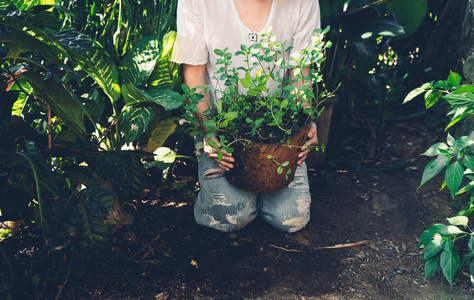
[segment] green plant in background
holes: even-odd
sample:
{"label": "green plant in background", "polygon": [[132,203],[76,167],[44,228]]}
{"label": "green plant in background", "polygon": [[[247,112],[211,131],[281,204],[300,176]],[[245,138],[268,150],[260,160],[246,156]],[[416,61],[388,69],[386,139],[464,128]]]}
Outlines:
{"label": "green plant in background", "polygon": [[[399,57],[397,44],[401,44],[406,48],[410,48],[410,41],[408,37],[412,35],[423,21],[427,12],[427,0],[384,0],[380,1],[338,0],[320,0],[322,24],[332,26],[326,37],[335,44],[326,54],[327,58],[323,68],[324,77],[327,82],[328,89],[333,89],[340,83],[339,95],[348,107],[363,110],[371,121],[381,121],[394,108],[386,106],[386,99],[395,99],[397,108],[400,103],[400,97],[393,97],[394,93],[400,93],[397,89],[401,89],[409,68],[404,57]],[[412,46],[413,50],[418,46]]]}
{"label": "green plant in background", "polygon": [[[132,200],[141,190],[145,173],[140,159],[151,152],[120,150],[128,144],[128,149],[143,145],[145,150],[155,151],[175,131],[177,118],[170,111],[180,106],[178,94],[172,90],[178,67],[169,61],[175,33],[169,31],[173,24],[176,1],[161,1],[159,6],[150,5],[155,1],[139,2],[152,7],[153,13],[150,20],[135,19],[129,14],[119,22],[121,32],[134,20],[137,24],[154,23],[149,29],[158,31],[143,37],[144,31],[123,42],[123,56],[119,57],[115,49],[112,53],[74,27],[83,30],[80,24],[86,24],[88,19],[77,11],[45,1],[10,1],[0,6],[0,126],[1,151],[0,160],[0,182],[2,219],[15,220],[20,218],[33,219],[27,205],[35,204],[39,212],[39,217],[48,251],[58,250],[72,242],[78,252],[89,255],[110,251],[111,231],[109,224],[114,222],[120,209],[117,194],[123,200]],[[100,12],[108,16],[107,3],[96,2],[92,10],[100,8],[87,16],[100,19]],[[96,23],[104,31],[110,23]],[[115,45],[105,38],[101,43]],[[115,6],[125,1],[115,1]]]}
{"label": "green plant in background", "polygon": [[[215,49],[214,51],[218,57],[216,65],[221,66],[212,77],[216,82],[215,92],[216,96],[216,105],[204,111],[204,121],[202,125],[206,127],[206,136],[211,147],[217,149],[221,159],[224,151],[233,153],[233,144],[242,143],[249,146],[252,142],[267,143],[285,143],[289,138],[297,133],[312,120],[316,119],[322,113],[321,104],[325,99],[333,95],[326,90],[320,71],[321,65],[325,58],[323,52],[331,46],[331,42],[324,42],[324,35],[329,31],[329,27],[324,30],[316,29],[310,46],[297,53],[289,54],[292,48],[286,48],[284,43],[275,42],[274,33],[264,33],[258,42],[249,47],[242,45],[240,50],[235,53],[236,56],[243,56],[247,66],[237,68],[232,65],[233,54],[226,49]],[[196,89],[203,88],[207,92],[210,86],[191,89],[183,84],[183,89],[189,98],[189,103],[185,107],[189,113],[197,112],[197,106],[203,97],[203,93],[196,93]],[[281,166],[277,169],[280,175],[289,162],[277,162],[274,157],[267,157]],[[184,116],[199,130],[199,124],[196,118],[190,114]],[[287,78],[284,74],[290,70],[294,71],[294,78]],[[304,75],[300,70],[313,66],[308,75]],[[273,80],[277,86],[273,93],[270,89],[270,84]],[[219,145],[214,141],[213,136],[219,141]],[[314,83],[315,90],[310,89]]]}
{"label": "green plant in background", "polygon": [[[463,208],[456,216],[448,219],[448,225],[436,224],[431,227],[421,235],[418,247],[424,248],[425,270],[425,279],[441,269],[445,277],[452,285],[459,266],[466,264],[470,266],[471,281],[474,285],[474,233],[470,227],[468,217],[474,210],[474,174],[474,134],[470,128],[471,134],[460,137],[456,139],[449,134],[446,143],[438,143],[431,146],[423,155],[435,157],[424,169],[420,187],[440,173],[445,170],[442,188],[447,187],[453,199],[457,196],[466,193],[470,195],[468,203],[462,203]],[[424,95],[426,108],[430,108],[441,99],[450,104],[450,110],[447,114],[451,120],[445,130],[460,122],[468,120],[474,116],[474,86],[470,84],[461,84],[462,77],[452,71],[447,79],[424,84],[409,93],[404,100],[404,104],[419,95]],[[467,238],[468,251],[461,260],[453,244],[462,238]]]}

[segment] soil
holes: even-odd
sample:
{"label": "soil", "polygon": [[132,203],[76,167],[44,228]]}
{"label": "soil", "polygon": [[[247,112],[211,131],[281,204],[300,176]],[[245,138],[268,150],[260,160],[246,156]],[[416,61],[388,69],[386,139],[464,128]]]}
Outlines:
{"label": "soil", "polygon": [[[433,223],[445,223],[445,218],[457,213],[447,191],[439,191],[441,179],[436,179],[417,190],[424,167],[430,159],[420,156],[438,136],[427,131],[422,121],[418,119],[397,123],[388,123],[377,131],[377,142],[372,144],[371,131],[356,119],[333,122],[324,165],[310,169],[312,199],[310,223],[302,230],[292,234],[277,231],[258,218],[240,232],[224,233],[196,225],[193,218],[193,203],[197,194],[196,165],[185,159],[173,170],[172,182],[159,186],[149,182],[140,199],[123,208],[135,215],[135,224],[116,229],[112,255],[106,260],[83,260],[66,252],[47,260],[41,250],[42,243],[34,228],[24,228],[13,237],[2,242],[4,257],[11,269],[16,299],[55,299],[340,299],[473,299],[473,294],[467,269],[457,274],[452,290],[440,272],[425,281],[421,249],[416,249],[419,235]],[[348,247],[332,249],[319,248],[341,244]]]}

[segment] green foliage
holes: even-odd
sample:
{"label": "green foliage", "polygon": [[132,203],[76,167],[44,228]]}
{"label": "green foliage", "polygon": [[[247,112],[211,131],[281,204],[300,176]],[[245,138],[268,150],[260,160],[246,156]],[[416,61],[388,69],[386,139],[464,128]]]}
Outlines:
{"label": "green foliage", "polygon": [[[474,194],[472,194],[474,185],[474,176],[472,176],[474,169],[474,132],[467,136],[462,136],[456,139],[448,133],[446,143],[438,143],[431,146],[423,155],[437,157],[428,163],[424,170],[420,187],[440,173],[445,170],[444,181],[442,187],[447,186],[453,198],[464,193],[470,193],[470,200],[457,215],[448,219],[448,225],[436,224],[422,233],[418,247],[424,248],[425,270],[425,279],[441,269],[445,277],[452,286],[455,275],[460,265],[470,265],[471,279],[474,275],[474,241],[473,237],[474,233],[470,228],[468,216],[474,211]],[[446,130],[460,121],[473,117],[474,89],[471,84],[461,85],[462,78],[459,74],[451,72],[447,79],[424,84],[410,92],[405,98],[404,103],[424,94],[426,108],[430,108],[440,100],[444,100],[450,104],[450,110],[447,115],[451,117],[451,122],[447,125]],[[454,243],[464,237],[469,237],[468,242],[469,250],[460,261],[458,252],[454,248]]]}
{"label": "green foliage", "polygon": [[[316,29],[312,38],[311,48],[306,48],[297,53],[288,54],[292,48],[286,48],[284,43],[277,42],[273,33],[265,33],[260,37],[258,42],[249,47],[242,45],[240,50],[233,54],[226,49],[214,49],[215,54],[219,57],[216,63],[219,68],[213,76],[217,87],[215,91],[216,97],[215,106],[204,111],[204,123],[200,124],[197,119],[192,116],[203,97],[202,93],[197,93],[198,88],[208,93],[210,87],[195,87],[191,89],[183,84],[183,90],[189,99],[186,109],[188,113],[184,115],[196,128],[201,125],[206,128],[206,138],[216,137],[220,145],[209,139],[210,146],[218,149],[220,154],[224,151],[231,153],[234,149],[230,146],[236,142],[242,142],[248,144],[252,141],[263,142],[278,142],[283,143],[307,124],[318,117],[321,103],[333,94],[327,92],[320,72],[321,65],[325,58],[323,54],[326,48],[330,47],[331,43],[323,40],[329,28],[324,30]],[[233,55],[242,56],[247,65],[237,67],[232,65]],[[301,70],[312,67],[308,75],[304,75]],[[270,87],[271,82],[276,83],[277,89],[272,91]],[[284,74],[289,71],[294,75],[288,79]],[[314,86],[315,90],[310,89]]]}
{"label": "green foliage", "polygon": [[388,13],[396,16],[398,22],[403,28],[406,35],[409,35],[413,34],[422,22],[427,12],[427,0],[399,0],[395,1],[389,1],[387,4],[387,9]]}
{"label": "green foliage", "polygon": [[[173,89],[178,73],[177,65],[169,61],[176,34],[170,31],[174,27],[176,1],[115,1],[111,3],[93,0],[62,2],[66,6],[56,5],[54,1],[13,1],[7,5],[0,5],[0,46],[0,157],[0,191],[13,191],[8,199],[0,201],[0,209],[11,208],[21,192],[27,195],[27,201],[22,210],[38,204],[39,216],[47,251],[55,251],[72,244],[76,252],[82,255],[93,256],[110,252],[111,230],[107,220],[114,208],[112,202],[117,198],[127,201],[133,200],[141,191],[145,177],[145,171],[141,158],[152,155],[148,152],[120,150],[126,144],[133,144],[137,148],[139,140],[152,140],[157,148],[173,133],[177,125],[172,113],[182,105],[182,99]],[[22,132],[12,131],[12,113],[17,115],[15,126],[21,125]],[[24,214],[19,211],[14,211],[13,218]],[[112,187],[119,195],[98,183]]]}

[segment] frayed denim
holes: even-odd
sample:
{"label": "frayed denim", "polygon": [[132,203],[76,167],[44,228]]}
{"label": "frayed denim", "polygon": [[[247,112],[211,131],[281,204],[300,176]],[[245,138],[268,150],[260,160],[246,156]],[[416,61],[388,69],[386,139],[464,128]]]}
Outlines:
{"label": "frayed denim", "polygon": [[286,187],[276,192],[264,194],[251,193],[238,189],[228,182],[225,176],[225,172],[211,159],[204,154],[198,153],[200,191],[194,207],[194,214],[196,223],[225,232],[231,232],[239,230],[255,219],[258,214],[267,222],[279,230],[287,232],[295,232],[303,228],[308,222],[310,218],[310,205],[311,201],[306,164],[297,168],[294,180]]}

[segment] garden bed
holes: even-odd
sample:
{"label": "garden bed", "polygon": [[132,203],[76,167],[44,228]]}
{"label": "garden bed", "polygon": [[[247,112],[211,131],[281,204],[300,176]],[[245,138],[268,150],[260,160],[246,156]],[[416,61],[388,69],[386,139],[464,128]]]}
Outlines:
{"label": "garden bed", "polygon": [[[9,265],[12,271],[16,299],[33,299],[35,294],[33,282],[37,283],[36,292],[39,298],[54,299],[59,293],[59,299],[363,299],[473,299],[469,277],[458,273],[452,290],[440,273],[424,282],[422,251],[415,249],[420,233],[434,223],[444,223],[445,219],[456,212],[447,191],[439,192],[440,180],[431,181],[417,191],[421,176],[428,159],[420,156],[431,143],[421,120],[415,120],[410,123],[388,124],[377,134],[376,157],[370,158],[371,133],[358,122],[347,121],[333,124],[325,165],[310,170],[311,189],[313,197],[311,208],[311,221],[303,231],[292,234],[278,232],[258,218],[247,227],[236,233],[221,233],[195,224],[192,209],[196,193],[196,166],[182,163],[174,170],[176,181],[160,188],[149,183],[140,200],[123,208],[135,215],[135,224],[117,229],[112,256],[104,262],[86,262],[63,252],[62,261],[56,256],[54,265],[48,265],[41,249],[41,239],[34,228],[27,228],[2,243],[5,255],[3,266]],[[335,250],[323,248],[340,244]]]}

